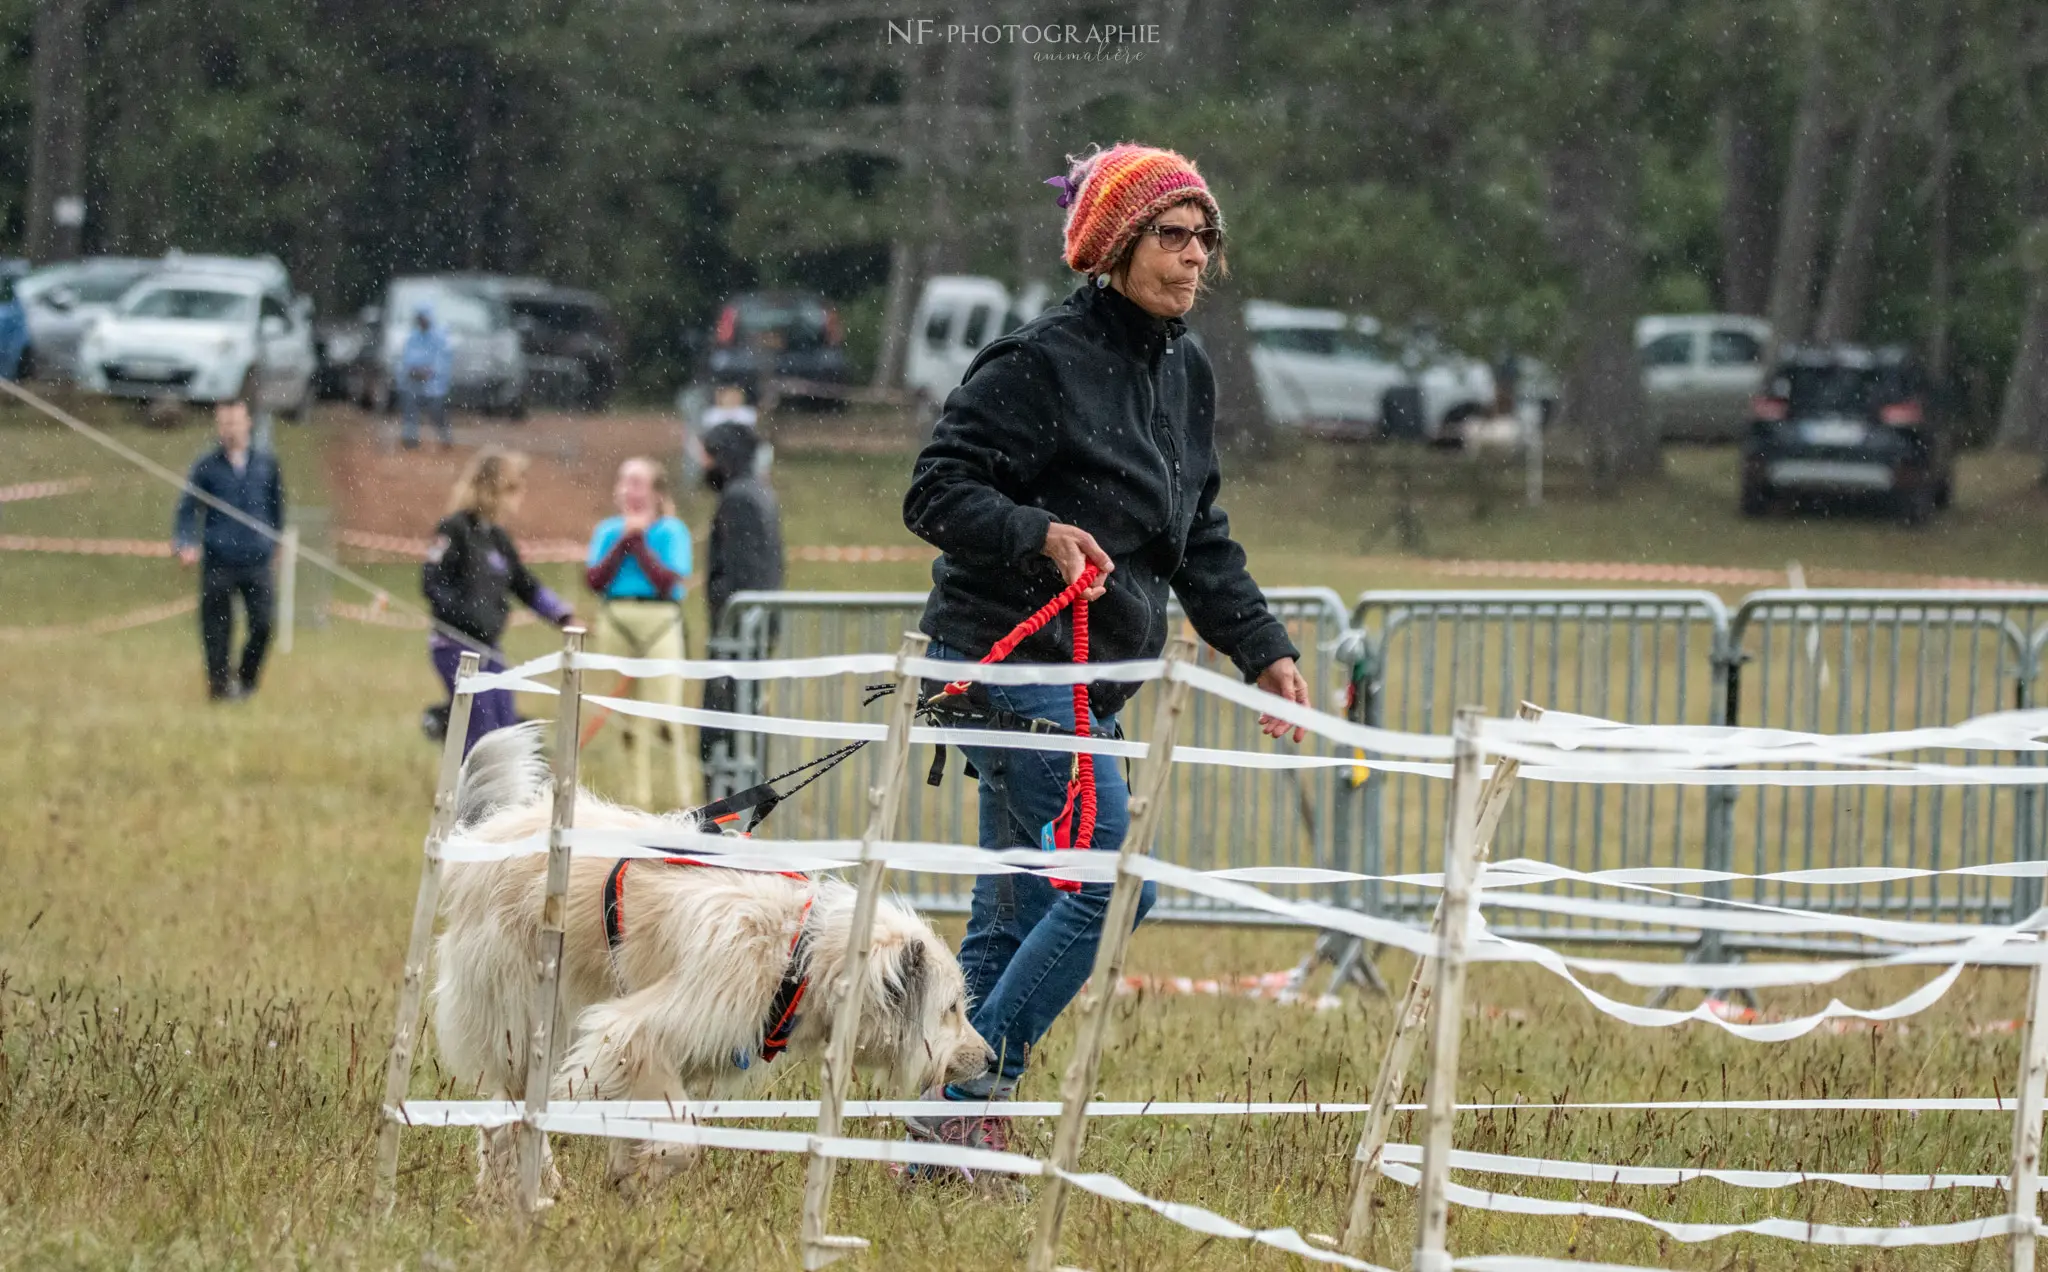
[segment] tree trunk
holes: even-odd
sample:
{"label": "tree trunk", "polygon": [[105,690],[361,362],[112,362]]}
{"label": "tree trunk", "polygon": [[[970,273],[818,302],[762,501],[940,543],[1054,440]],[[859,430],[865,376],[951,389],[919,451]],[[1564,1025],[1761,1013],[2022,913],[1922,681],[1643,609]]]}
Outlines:
{"label": "tree trunk", "polygon": [[2048,441],[2048,429],[2044,429],[2044,417],[2048,417],[2048,268],[2041,249],[2048,246],[2048,221],[2035,220],[2023,235],[2022,258],[2028,277],[2027,294],[2017,345],[2005,386],[1995,443],[2002,449],[2034,451]]}
{"label": "tree trunk", "polygon": [[1816,340],[1826,343],[1855,341],[1861,328],[1875,252],[1885,163],[1892,124],[1888,88],[1880,88],[1876,99],[1863,111],[1848,175],[1825,292],[1815,328]]}
{"label": "tree trunk", "polygon": [[[1040,76],[1034,58],[1035,48],[1020,40],[1012,44],[1009,71],[1009,101],[1010,163],[1013,191],[1008,204],[1013,256],[1011,285],[1020,289],[1042,273],[1048,245],[1058,243],[1057,233],[1047,237],[1048,222],[1057,230],[1059,222],[1050,218],[1057,192],[1036,182],[1054,173],[1044,157],[1038,133],[1040,114],[1037,97]],[[1011,17],[1020,22],[1032,21],[1028,11],[1014,12]]]}
{"label": "tree trunk", "polygon": [[1807,62],[1795,117],[1791,151],[1781,203],[1768,311],[1777,344],[1796,343],[1808,337],[1814,268],[1819,239],[1831,126],[1830,79],[1824,47],[1817,32],[1809,35]]}
{"label": "tree trunk", "polygon": [[1195,313],[1216,381],[1215,428],[1218,445],[1251,458],[1264,454],[1272,444],[1271,430],[1251,360],[1249,340],[1243,320],[1244,295],[1236,284],[1221,279]]}
{"label": "tree trunk", "polygon": [[1941,103],[1934,118],[1929,177],[1930,195],[1928,234],[1930,254],[1928,324],[1926,337],[1928,374],[1939,392],[1948,386],[1951,374],[1952,299],[1954,291],[1954,271],[1952,209],[1952,189],[1955,147],[1947,102]]}
{"label": "tree trunk", "polygon": [[1579,320],[1563,391],[1562,428],[1576,433],[1590,468],[1596,496],[1614,495],[1622,483],[1661,472],[1660,440],[1649,426],[1634,347],[1634,322],[1640,310],[1641,262],[1633,231],[1642,153],[1637,138],[1587,124],[1566,132],[1549,162],[1552,233],[1574,274],[1575,311]]}
{"label": "tree trunk", "polygon": [[1720,219],[1722,263],[1722,308],[1731,313],[1763,315],[1769,306],[1773,228],[1770,203],[1771,161],[1769,130],[1752,84],[1742,83],[1726,95],[1721,108],[1720,135],[1725,190]]}
{"label": "tree trunk", "polygon": [[462,128],[465,153],[465,188],[459,201],[465,267],[474,271],[486,271],[495,264],[493,249],[495,236],[491,234],[488,222],[496,211],[498,166],[492,142],[495,93],[491,72],[491,53],[486,47],[478,46],[465,51],[465,97]]}
{"label": "tree trunk", "polygon": [[27,255],[37,263],[73,258],[81,254],[87,143],[86,59],[87,19],[91,0],[41,0],[34,19],[31,82],[32,132],[25,235]]}
{"label": "tree trunk", "polygon": [[881,344],[877,354],[872,384],[875,389],[886,389],[898,384],[901,378],[907,343],[911,334],[907,330],[913,314],[918,277],[917,262],[920,254],[907,237],[899,236],[891,241],[889,278],[884,307]]}

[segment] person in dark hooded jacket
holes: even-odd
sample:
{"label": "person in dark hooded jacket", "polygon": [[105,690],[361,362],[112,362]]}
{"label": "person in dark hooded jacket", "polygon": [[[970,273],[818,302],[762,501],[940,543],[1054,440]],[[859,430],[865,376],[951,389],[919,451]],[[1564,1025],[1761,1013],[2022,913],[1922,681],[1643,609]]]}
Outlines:
{"label": "person in dark hooded jacket", "polygon": [[[785,564],[780,511],[776,495],[756,470],[760,441],[755,428],[739,423],[724,423],[707,430],[701,440],[703,481],[718,496],[708,539],[708,574],[705,589],[714,658],[718,653],[724,613],[732,597],[742,591],[779,589],[784,585]],[[706,709],[732,711],[737,705],[737,685],[729,677],[707,681],[704,698]],[[702,755],[709,775],[716,748],[729,749],[734,736],[728,730],[705,728],[700,731]],[[766,636],[771,646],[776,634],[771,630]],[[767,651],[752,651],[755,657]]]}
{"label": "person in dark hooded jacket", "polygon": [[[1080,158],[1068,174],[1048,181],[1063,188],[1066,265],[1089,278],[1065,302],[984,347],[946,401],[903,500],[906,526],[940,551],[921,625],[937,659],[975,660],[1092,566],[1100,573],[1090,591],[1090,661],[1157,658],[1166,643],[1169,589],[1199,634],[1264,690],[1301,704],[1309,697],[1288,632],[1267,606],[1217,499],[1221,481],[1214,439],[1216,384],[1208,355],[1183,322],[1211,265],[1219,267],[1224,223],[1216,201],[1192,162],[1170,151],[1127,144]],[[973,1025],[1000,1057],[996,1070],[931,1093],[964,1103],[961,1115],[908,1118],[915,1138],[993,1149],[1007,1146],[1008,1119],[975,1115],[972,1103],[1010,1098],[1036,1045],[1089,977],[1112,886],[1092,883],[1067,893],[1040,875],[980,876],[961,953]],[[979,776],[980,840],[987,849],[1059,845],[1071,817],[1069,756],[968,744],[961,748]],[[983,686],[992,707],[1074,728],[1073,695],[1065,685]],[[1119,765],[1097,763],[1094,850],[1116,851],[1128,828],[1128,789]],[[1065,612],[1016,647],[1011,662],[1066,662],[1072,659],[1072,618]],[[1136,686],[1096,682],[1088,695],[1094,733],[1114,735],[1118,711]],[[1293,728],[1268,716],[1261,724],[1275,738]],[[1156,894],[1147,882],[1137,909],[1141,920]]]}

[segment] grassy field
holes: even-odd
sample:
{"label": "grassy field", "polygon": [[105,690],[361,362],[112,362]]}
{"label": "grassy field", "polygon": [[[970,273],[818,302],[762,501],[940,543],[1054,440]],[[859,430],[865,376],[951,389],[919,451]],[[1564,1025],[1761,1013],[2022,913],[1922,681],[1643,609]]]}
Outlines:
{"label": "grassy field", "polygon": [[[434,758],[413,722],[436,690],[417,634],[339,623],[301,634],[248,705],[208,707],[189,616],[99,639],[32,639],[18,629],[94,618],[187,595],[192,580],[168,560],[0,555],[0,703],[0,1116],[0,1268],[792,1268],[803,1163],[783,1157],[713,1155],[672,1191],[630,1207],[604,1190],[597,1146],[560,1145],[568,1192],[535,1233],[466,1207],[471,1146],[453,1131],[408,1134],[398,1212],[388,1225],[364,1216],[377,1099]],[[1759,1046],[1702,1027],[1630,1032],[1528,970],[1483,968],[1473,977],[1461,1092],[1474,1101],[1977,1095],[2012,1089],[2017,1038],[1990,1026],[2019,1014],[2024,979],[2007,972],[1969,972],[1944,1003],[1904,1025]],[[1728,452],[1682,452],[1659,487],[1611,504],[1562,499],[1538,515],[1500,498],[1475,519],[1473,484],[1454,470],[1420,479],[1430,550],[1441,555],[1618,559],[2047,577],[2035,560],[2048,510],[2021,473],[1975,457],[1965,466],[1956,513],[1924,533],[1853,521],[1744,523],[1736,517]],[[1706,1114],[1497,1114],[1461,1120],[1460,1147],[1607,1162],[1822,1170],[2003,1172],[2011,1124],[1998,1115]],[[1122,1000],[1100,1089],[1110,1098],[1361,1099],[1384,1042],[1391,1006],[1371,999],[1325,1014],[1239,999],[1142,995]],[[1247,1223],[1335,1231],[1355,1118],[1099,1121],[1083,1160],[1155,1195],[1199,1203]],[[1438,583],[1428,557],[1391,570],[1359,561],[1395,548],[1381,535],[1390,478],[1374,455],[1321,451],[1247,474],[1231,507],[1263,582],[1358,588]],[[2004,1264],[1997,1244],[1913,1252],[1831,1252],[1753,1237],[1686,1247],[1638,1226],[1457,1213],[1451,1231],[1459,1253],[1525,1253],[1681,1268],[1987,1268]],[[925,1270],[1018,1265],[1035,1209],[943,1189],[905,1192],[875,1167],[847,1166],[834,1228],[875,1239],[868,1267]],[[165,492],[77,438],[0,410],[0,484],[89,474],[89,492],[6,506],[0,534],[160,537],[169,515]],[[1946,1222],[2000,1211],[1999,1192],[1863,1194],[1823,1184],[1771,1194],[1700,1182],[1671,1190],[1513,1182],[1513,1191],[1630,1206],[1668,1219],[1735,1222],[1774,1214],[1864,1225]],[[893,510],[908,458],[786,455],[777,467],[792,543],[908,543]],[[1280,1268],[1287,1255],[1198,1237],[1152,1216],[1082,1198],[1071,1211],[1063,1260],[1080,1268]],[[1135,942],[1134,972],[1208,977],[1271,970],[1300,957],[1307,933],[1151,927]],[[916,587],[922,566],[796,564],[793,587]],[[284,457],[298,501],[327,503],[317,429],[285,431]],[[1832,988],[1850,1003],[1889,1002],[1925,974],[1868,974]],[[181,468],[202,437],[122,428],[123,438]],[[1376,1259],[1405,1263],[1410,1194],[1388,1185],[1393,1207]],[[1071,1033],[1061,1025],[1022,1094],[1052,1099]],[[364,567],[401,598],[415,594],[412,566]],[[1770,993],[1773,1011],[1812,1010],[1827,993]],[[548,637],[529,626],[508,639],[515,655],[545,650]],[[812,1074],[792,1071],[781,1093],[808,1093]],[[1025,1127],[1025,1149],[1047,1147],[1048,1128]],[[437,1089],[428,1063],[414,1091]]]}

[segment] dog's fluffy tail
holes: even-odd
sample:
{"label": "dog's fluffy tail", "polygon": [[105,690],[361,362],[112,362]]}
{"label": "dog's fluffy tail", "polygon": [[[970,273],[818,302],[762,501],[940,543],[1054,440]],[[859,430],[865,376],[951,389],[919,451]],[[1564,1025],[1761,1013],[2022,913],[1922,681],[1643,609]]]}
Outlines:
{"label": "dog's fluffy tail", "polygon": [[543,751],[542,735],[546,722],[536,720],[493,731],[480,740],[464,760],[460,776],[456,804],[456,825],[472,826],[498,809],[524,803],[551,782],[551,770]]}

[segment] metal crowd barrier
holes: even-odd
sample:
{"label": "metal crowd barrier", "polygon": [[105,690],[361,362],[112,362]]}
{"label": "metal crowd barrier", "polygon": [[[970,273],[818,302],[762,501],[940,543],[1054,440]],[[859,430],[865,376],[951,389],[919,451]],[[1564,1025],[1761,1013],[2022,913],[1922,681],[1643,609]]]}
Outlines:
{"label": "metal crowd barrier", "polygon": [[[1304,671],[1325,707],[1389,729],[1444,733],[1460,704],[1511,715],[1519,702],[1640,723],[1760,725],[1825,732],[1862,732],[1952,723],[1976,714],[2033,704],[2048,645],[2048,593],[1813,591],[1760,592],[1730,607],[1710,591],[1367,591],[1349,616],[1329,589],[1279,589],[1267,594],[1304,653]],[[1492,847],[1495,858],[1529,857],[1584,870],[1678,864],[1756,873],[1861,863],[1942,868],[2044,855],[2043,788],[1699,787],[1530,783],[1511,806]],[[1204,869],[1261,864],[1320,865],[1375,874],[1434,871],[1440,863],[1446,784],[1380,771],[1364,756],[1356,767],[1291,772],[1185,766],[1155,849],[1166,859]],[[920,617],[925,593],[770,593],[736,596],[712,647],[723,657],[810,656],[892,649]],[[1709,892],[1745,901],[1989,923],[2024,917],[2041,902],[2038,882],[1950,877],[1861,888],[1817,889],[1761,883]],[[865,813],[866,764],[838,768],[777,814],[786,833],[807,837],[857,836]],[[831,750],[829,743],[737,732],[714,748],[710,771],[718,794],[739,789]],[[834,719],[864,719],[864,687],[839,679],[739,684],[738,710]],[[975,788],[953,755],[943,784],[909,803],[908,836],[971,843],[979,838]],[[1532,912],[1503,912],[1495,927],[1549,941],[1693,942],[1690,928],[1591,923]],[[1185,745],[1253,749],[1281,746],[1259,735],[1252,714],[1197,695],[1182,736]],[[1350,883],[1317,890],[1320,899],[1425,923],[1435,892]],[[1259,917],[1168,894],[1159,917],[1254,923]],[[966,908],[968,884],[926,875],[914,900],[937,911]],[[1149,686],[1121,716],[1135,736],[1149,717]],[[2026,764],[2032,755],[1940,756],[1949,763]],[[1556,884],[1553,893],[1584,894],[1582,885]],[[1225,666],[1215,650],[1202,649],[1206,665]]]}
{"label": "metal crowd barrier", "polygon": [[[1477,704],[1497,715],[1513,715],[1519,703],[1637,723],[1717,725],[1727,723],[1723,676],[1730,614],[1719,597],[1708,591],[1543,590],[1486,592],[1378,591],[1364,593],[1353,615],[1362,652],[1354,717],[1366,723],[1406,731],[1445,733],[1458,706]],[[1706,865],[1717,790],[1697,787],[1524,783],[1494,836],[1493,858],[1527,857],[1586,871],[1652,865]],[[1421,873],[1440,869],[1448,785],[1440,780],[1372,771],[1347,802],[1360,871],[1375,874]],[[1551,940],[1631,939],[1645,936],[1644,930],[1574,922],[1539,912],[1505,912],[1491,922],[1501,931]],[[1438,897],[1433,890],[1360,885],[1349,900],[1375,913],[1426,923]],[[1561,882],[1544,891],[1588,896],[1596,890]]]}
{"label": "metal crowd barrier", "polygon": [[[1330,861],[1335,828],[1328,817],[1340,771],[1280,772],[1184,765],[1156,841],[1157,856],[1201,869]],[[800,657],[892,650],[920,618],[926,593],[748,592],[733,597],[713,645],[715,657]],[[1302,669],[1311,684],[1331,694],[1341,693],[1349,670],[1338,649],[1348,631],[1343,603],[1332,589],[1273,589],[1266,597],[1302,652]],[[867,764],[843,764],[776,813],[782,832],[801,837],[857,837],[866,815]],[[738,684],[738,711],[849,720],[874,717],[863,705],[864,688],[840,678]],[[710,769],[715,794],[729,793],[826,753],[834,744],[769,735],[736,733],[714,746]],[[949,750],[944,780],[908,802],[904,832],[909,838],[971,843],[979,841],[976,783],[964,775],[960,754]],[[1197,694],[1179,733],[1182,745],[1242,749],[1278,746],[1259,733],[1252,714]],[[972,880],[920,874],[912,900],[934,911],[965,911]],[[1154,917],[1256,921],[1256,916],[1217,908],[1214,901],[1170,892],[1163,894]],[[1118,716],[1129,735],[1140,738],[1150,717],[1153,686],[1146,686]],[[1221,655],[1203,645],[1199,657],[1206,666],[1229,670]],[[1168,614],[1176,628],[1182,617],[1177,605]]]}
{"label": "metal crowd barrier", "polygon": [[[1949,724],[1980,714],[2032,705],[2048,615],[2048,592],[1769,591],[1746,597],[1732,619],[1731,645],[1742,657],[1730,670],[1729,693],[1735,723],[1830,733],[1861,733]],[[1752,873],[1851,865],[1885,865],[1940,869],[2041,857],[2040,789],[2031,787],[1744,787],[1728,802],[1729,869]],[[1737,899],[1804,908],[2000,924],[2025,917],[2039,904],[2039,881],[1949,876],[1856,888],[1811,888],[1761,883],[1736,890]],[[1914,758],[1964,765],[2025,765],[2037,761],[2031,753],[1964,752]]]}

